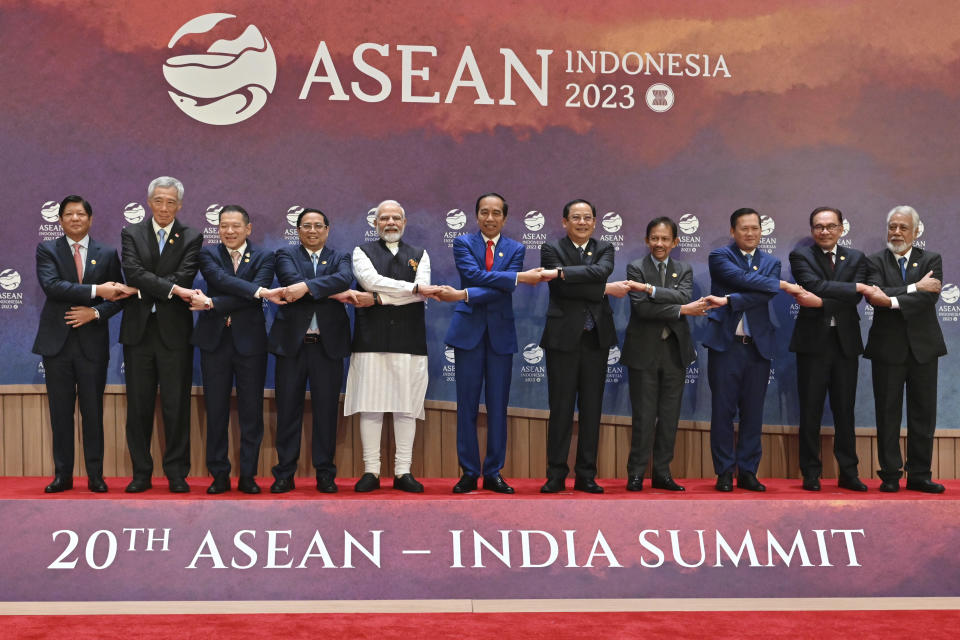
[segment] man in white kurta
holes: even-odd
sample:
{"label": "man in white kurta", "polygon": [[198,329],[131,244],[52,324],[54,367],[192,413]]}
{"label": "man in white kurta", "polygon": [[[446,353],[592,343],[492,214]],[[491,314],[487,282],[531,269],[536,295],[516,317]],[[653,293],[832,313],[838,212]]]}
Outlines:
{"label": "man in white kurta", "polygon": [[438,289],[430,284],[430,261],[425,250],[409,245],[401,240],[406,221],[404,211],[397,202],[388,199],[376,208],[376,223],[380,239],[355,248],[352,257],[354,274],[360,289],[374,294],[374,306],[357,309],[351,360],[346,387],[344,415],[360,413],[360,427],[365,471],[354,487],[359,493],[379,489],[381,432],[384,412],[392,412],[396,445],[393,488],[411,492],[423,492],[423,487],[410,472],[417,419],[424,419],[424,400],[428,382],[428,373],[424,313],[424,299]]}

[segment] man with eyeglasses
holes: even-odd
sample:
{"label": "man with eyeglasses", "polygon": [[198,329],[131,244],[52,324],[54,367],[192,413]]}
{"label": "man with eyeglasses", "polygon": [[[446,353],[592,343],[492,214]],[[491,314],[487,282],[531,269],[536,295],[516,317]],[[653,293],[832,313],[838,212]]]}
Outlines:
{"label": "man with eyeglasses", "polygon": [[45,493],[57,493],[72,489],[75,453],[74,438],[74,406],[79,405],[84,458],[88,490],[101,494],[109,490],[103,479],[103,396],[109,359],[109,318],[121,309],[120,300],[136,292],[121,282],[120,261],[115,248],[97,242],[89,234],[93,214],[91,204],[79,195],[70,195],[60,202],[59,219],[64,235],[59,238],[38,244],[36,252],[36,265],[39,282],[46,297],[42,310],[33,352],[42,355],[49,405],[55,478],[45,489]]}
{"label": "man with eyeglasses", "polygon": [[334,458],[339,409],[339,395],[343,380],[344,358],[350,354],[350,326],[344,303],[369,304],[372,300],[349,289],[353,276],[349,254],[327,246],[330,229],[329,217],[318,209],[306,208],[298,215],[297,224],[300,246],[282,248],[276,251],[276,276],[283,289],[283,299],[287,304],[279,307],[268,337],[268,350],[276,356],[275,377],[277,412],[276,445],[278,460],[272,471],[275,479],[270,489],[270,493],[286,493],[296,488],[294,479],[299,459],[306,386],[310,382],[312,414],[312,461],[316,474],[316,490],[325,493],[337,493]]}
{"label": "man with eyeglasses", "polygon": [[565,490],[565,479],[569,472],[567,461],[573,428],[573,413],[578,410],[578,437],[574,489],[593,494],[603,493],[603,488],[596,482],[599,429],[609,349],[618,343],[608,296],[624,297],[632,289],[629,282],[606,282],[614,268],[615,249],[612,244],[592,237],[596,224],[596,208],[587,200],[575,199],[564,205],[562,223],[566,234],[561,240],[541,244],[541,262],[544,278],[549,279],[550,297],[546,321],[540,344],[545,350],[550,414],[547,435],[547,477],[541,493],[556,493]]}
{"label": "man with eyeglasses", "polygon": [[[874,317],[863,356],[872,360],[872,379],[877,427],[877,442],[882,492],[897,492],[903,468],[907,475],[906,489],[928,493],[942,493],[945,486],[932,480],[931,468],[937,415],[938,358],[947,353],[936,310],[942,279],[942,260],[939,254],[913,246],[921,222],[915,208],[901,204],[887,213],[887,248],[868,257],[867,282],[871,287],[864,295],[874,308]],[[907,399],[907,458],[904,466],[899,444],[905,388]]]}
{"label": "man with eyeglasses", "polygon": [[125,304],[120,330],[120,341],[123,345],[127,399],[126,437],[133,468],[133,478],[125,490],[130,493],[144,492],[152,487],[153,460],[150,452],[157,392],[159,387],[165,448],[162,463],[172,493],[185,493],[191,491],[186,479],[190,469],[190,403],[192,384],[193,346],[190,341],[193,327],[193,316],[189,307],[195,293],[193,283],[198,270],[198,258],[203,239],[201,232],[184,225],[176,217],[183,204],[184,188],[180,180],[165,176],[154,179],[149,186],[147,202],[152,216],[121,231],[123,269],[128,284],[140,291]]}
{"label": "man with eyeglasses", "polygon": [[793,278],[806,292],[796,297],[800,307],[790,343],[790,350],[796,353],[799,407],[799,465],[803,477],[802,488],[809,491],[819,491],[822,466],[820,440],[821,422],[826,398],[828,394],[834,425],[834,454],[838,467],[838,487],[854,491],[867,491],[867,486],[859,479],[854,416],[859,360],[863,347],[857,305],[869,287],[865,284],[867,263],[863,252],[837,245],[843,231],[843,214],[836,207],[817,207],[809,216],[813,244],[792,251],[789,256]]}

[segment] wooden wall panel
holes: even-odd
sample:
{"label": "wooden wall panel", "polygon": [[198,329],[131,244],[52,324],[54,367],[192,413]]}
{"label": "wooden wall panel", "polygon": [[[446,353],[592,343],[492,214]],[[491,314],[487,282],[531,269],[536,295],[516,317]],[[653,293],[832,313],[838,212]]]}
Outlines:
{"label": "wooden wall panel", "polygon": [[[49,476],[53,473],[49,412],[43,385],[17,385],[0,388],[0,476]],[[460,475],[456,447],[456,414],[454,402],[427,402],[426,420],[418,421],[412,468],[414,476],[456,478]],[[513,408],[508,417],[508,447],[504,476],[510,478],[546,478],[547,412]],[[107,477],[130,477],[131,467],[125,439],[126,399],[121,386],[109,386],[104,399],[104,472]],[[709,445],[709,422],[685,421],[680,424],[671,471],[676,478],[714,477]],[[763,477],[799,478],[797,427],[767,425],[762,436],[764,451],[759,475]],[[605,416],[600,433],[598,468],[601,478],[625,478],[631,431],[628,417]],[[341,400],[336,459],[339,478],[356,478],[364,472],[358,415],[343,417]],[[948,479],[960,477],[960,429],[944,429],[936,432],[933,468],[935,478]],[[206,477],[206,419],[202,394],[197,387],[191,400],[191,476]],[[259,477],[269,478],[276,459],[276,407],[272,392],[268,392],[264,405],[265,431],[258,468]],[[861,478],[877,478],[876,438],[874,428],[857,428],[857,444]],[[312,480],[314,473],[311,460],[311,429],[312,411],[308,397],[305,407],[297,477]],[[385,416],[381,438],[381,473],[388,485],[394,468],[394,439],[391,416]],[[835,478],[838,472],[832,455],[833,429],[824,427],[821,439],[825,478]],[[157,412],[151,444],[155,476],[162,477],[162,420]],[[239,431],[234,400],[230,424],[230,457],[233,476],[238,475]],[[75,476],[85,475],[79,424],[75,425]],[[477,424],[481,455],[485,448],[487,430],[485,413],[482,408]],[[568,464],[573,468],[578,433],[575,425]],[[900,448],[905,449],[905,437],[900,438]]]}

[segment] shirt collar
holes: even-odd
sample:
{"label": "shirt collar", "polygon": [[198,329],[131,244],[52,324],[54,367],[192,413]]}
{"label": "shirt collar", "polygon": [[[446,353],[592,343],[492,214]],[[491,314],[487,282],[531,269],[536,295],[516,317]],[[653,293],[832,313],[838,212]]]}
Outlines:
{"label": "shirt collar", "polygon": [[90,239],[90,235],[85,235],[81,240],[75,241],[67,237],[68,246],[72,249],[74,244],[79,244],[84,250],[88,250]]}
{"label": "shirt collar", "polygon": [[906,253],[901,256],[892,251],[890,252],[893,256],[895,261],[898,262],[901,257],[906,258],[908,264],[912,253],[913,246],[911,246]]}
{"label": "shirt collar", "polygon": [[488,237],[481,232],[481,236],[483,237],[485,246],[489,241],[493,241],[495,247],[498,244],[501,234],[498,233],[495,237]]}
{"label": "shirt collar", "polygon": [[[241,256],[245,255],[247,251],[248,246],[246,240],[242,245],[235,250],[240,252]],[[227,251],[228,255],[231,255],[234,250],[229,248],[224,245],[224,247]]]}
{"label": "shirt collar", "polygon": [[172,226],[174,225],[175,219],[166,226],[162,227],[156,222],[155,218],[151,218],[153,228],[155,235],[158,234],[160,229],[163,229],[165,232],[165,238],[169,238],[171,234]]}

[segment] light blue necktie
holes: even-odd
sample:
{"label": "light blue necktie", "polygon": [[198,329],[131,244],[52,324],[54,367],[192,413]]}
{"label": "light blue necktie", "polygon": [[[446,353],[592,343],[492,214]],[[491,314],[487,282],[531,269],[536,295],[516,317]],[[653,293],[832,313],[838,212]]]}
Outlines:
{"label": "light blue necktie", "polygon": [[901,256],[898,260],[901,276],[904,282],[906,282],[906,256]]}
{"label": "light blue necktie", "polygon": [[[748,320],[747,315],[745,310],[742,317],[742,324],[743,334],[746,336],[752,336],[748,325]],[[752,269],[752,254],[745,254],[747,263],[748,269]]]}
{"label": "light blue necktie", "polygon": [[163,228],[158,231],[159,242],[158,243],[158,249],[161,254],[164,248],[166,232]]}
{"label": "light blue necktie", "polygon": [[[312,333],[319,333],[318,324],[316,314],[312,314],[311,321],[308,331]],[[316,277],[319,257],[319,253],[311,253],[311,257],[313,265],[313,271],[314,277]]]}

